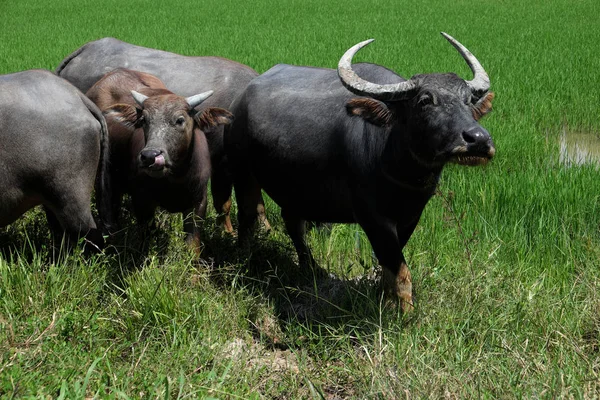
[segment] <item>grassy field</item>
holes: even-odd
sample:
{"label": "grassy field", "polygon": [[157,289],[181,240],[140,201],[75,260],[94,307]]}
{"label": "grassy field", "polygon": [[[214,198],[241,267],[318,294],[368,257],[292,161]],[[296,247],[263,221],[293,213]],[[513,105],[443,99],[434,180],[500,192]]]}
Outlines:
{"label": "grassy field", "polygon": [[560,136],[566,132],[599,137],[600,83],[600,3],[594,0],[457,2],[357,1],[221,1],[185,2],[30,0],[11,2],[0,0],[0,74],[35,68],[54,69],[63,58],[85,42],[109,35],[129,42],[190,55],[218,55],[237,60],[263,72],[277,63],[334,67],[347,47],[370,37],[378,40],[359,54],[358,61],[378,62],[405,76],[429,72],[455,72],[470,80],[468,66],[438,32],[447,31],[470,49],[488,70],[496,96],[493,113],[482,122],[496,140],[497,156],[486,168],[448,167],[405,252],[415,283],[417,310],[406,318],[382,307],[377,296],[377,270],[365,235],[354,225],[312,230],[309,236],[318,261],[333,274],[329,279],[314,279],[296,268],[293,250],[273,202],[266,207],[275,231],[262,239],[250,258],[238,252],[234,241],[213,228],[214,210],[209,218],[202,260],[195,260],[182,243],[181,220],[161,213],[156,238],[143,249],[133,224],[123,231],[106,254],[87,260],[75,254],[50,263],[48,234],[42,213],[31,212],[0,234],[0,393],[0,397],[119,398],[476,398],[600,398],[600,175],[596,164],[566,166],[559,161]]}

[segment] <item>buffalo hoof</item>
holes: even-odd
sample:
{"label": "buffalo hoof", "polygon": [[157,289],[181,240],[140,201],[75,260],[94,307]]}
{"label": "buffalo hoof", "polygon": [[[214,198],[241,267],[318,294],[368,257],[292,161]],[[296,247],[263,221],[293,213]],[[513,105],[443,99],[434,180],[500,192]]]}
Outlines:
{"label": "buffalo hoof", "polygon": [[263,213],[259,213],[258,218],[261,228],[265,233],[269,233],[271,230],[271,226],[264,213],[263,211]]}
{"label": "buffalo hoof", "polygon": [[199,235],[197,235],[187,234],[185,240],[186,244],[191,251],[192,251],[194,255],[198,257],[200,256],[202,251],[202,247],[201,240]]}
{"label": "buffalo hoof", "polygon": [[382,287],[385,295],[388,302],[394,305],[400,302],[400,306],[403,313],[407,313],[413,311],[414,307],[412,292],[412,284],[411,275],[407,265],[403,261],[397,274],[384,267],[382,275]]}
{"label": "buffalo hoof", "polygon": [[262,198],[260,202],[257,206],[256,211],[257,215],[257,219],[261,228],[261,230],[265,233],[269,233],[271,230],[271,226],[266,216],[266,213],[263,201],[262,202]]}
{"label": "buffalo hoof", "polygon": [[93,254],[97,254],[101,253],[104,247],[105,243],[101,230],[97,229],[91,229],[88,233],[85,238],[84,247],[84,254],[87,256]]}
{"label": "buffalo hoof", "polygon": [[233,227],[230,216],[228,215],[219,215],[216,220],[216,225],[221,228],[224,233],[227,234],[231,235],[232,237],[236,237],[237,235]]}

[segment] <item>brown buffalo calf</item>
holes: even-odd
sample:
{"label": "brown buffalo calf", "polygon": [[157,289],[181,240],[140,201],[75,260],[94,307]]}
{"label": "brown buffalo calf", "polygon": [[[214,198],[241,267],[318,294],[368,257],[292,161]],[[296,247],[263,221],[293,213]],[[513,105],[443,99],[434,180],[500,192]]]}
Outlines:
{"label": "brown buffalo calf", "polygon": [[[110,174],[113,187],[113,217],[117,218],[123,194],[129,193],[132,200],[133,212],[139,223],[146,223],[152,220],[156,207],[160,206],[170,212],[182,212],[184,216],[184,228],[187,234],[186,241],[198,253],[200,249],[199,221],[205,217],[207,201],[207,182],[211,175],[210,156],[205,135],[221,125],[229,124],[233,119],[232,113],[220,108],[208,108],[200,112],[193,109],[211,95],[212,91],[184,98],[169,91],[159,79],[150,74],[124,69],[117,69],[107,74],[87,92],[87,96],[103,111],[108,125],[111,154]],[[115,221],[105,221],[110,226]]]}

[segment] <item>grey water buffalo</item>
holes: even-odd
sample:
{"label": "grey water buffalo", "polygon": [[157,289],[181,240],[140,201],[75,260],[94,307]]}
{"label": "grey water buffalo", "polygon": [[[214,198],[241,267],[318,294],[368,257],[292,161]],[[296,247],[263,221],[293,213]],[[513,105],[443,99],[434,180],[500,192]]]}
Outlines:
{"label": "grey water buffalo", "polygon": [[94,246],[101,247],[104,240],[92,216],[90,207],[92,191],[97,181],[97,207],[102,216],[109,218],[110,208],[106,195],[111,192],[106,172],[108,157],[108,135],[105,121],[99,109],[74,86],[50,72],[42,70],[33,70],[0,76],[0,172],[0,227],[10,224],[34,206],[43,205],[51,229],[56,239],[64,233],[69,242],[84,235]]}
{"label": "grey water buffalo", "polygon": [[[160,79],[169,90],[181,96],[190,96],[210,90],[214,90],[214,94],[199,107],[199,111],[211,107],[218,107],[228,109],[234,98],[243,91],[249,82],[258,75],[252,68],[226,58],[185,56],[164,51],[137,46],[112,38],[103,38],[86,44],[64,59],[56,69],[56,73],[69,81],[85,93],[107,73],[117,68],[124,68],[149,73]],[[227,170],[223,147],[223,129],[219,128],[206,135],[210,151],[212,167],[211,189],[215,208],[220,215],[217,222],[227,231],[232,232],[230,216],[232,182]],[[264,207],[261,201],[257,211],[268,229],[268,223],[264,217]]]}
{"label": "grey water buffalo", "polygon": [[399,301],[404,312],[413,308],[411,276],[402,251],[415,228],[426,204],[434,192],[442,169],[447,162],[471,165],[485,164],[496,153],[490,134],[476,121],[490,110],[492,97],[488,76],[478,61],[465,47],[449,36],[444,35],[467,62],[474,74],[473,80],[466,81],[454,74],[418,74],[407,80],[382,66],[366,63],[350,66],[354,54],[371,41],[363,42],[349,49],[340,60],[338,70],[282,65],[277,65],[253,81],[230,108],[237,120],[225,133],[225,148],[231,160],[235,160],[234,184],[238,206],[239,238],[242,244],[248,241],[256,221],[255,209],[262,187],[281,208],[281,215],[298,254],[301,266],[311,266],[315,263],[304,239],[305,221],[357,223],[363,228],[383,269],[382,287],[387,297]]}
{"label": "grey water buffalo", "polygon": [[[205,135],[224,125],[230,123],[233,117],[226,109],[211,107],[198,112],[195,108],[212,95],[212,90],[185,98],[174,94],[157,78],[146,73],[124,69],[116,69],[106,75],[87,92],[87,96],[103,111],[108,125],[110,142],[110,173],[112,188],[112,217],[117,218],[123,194],[130,193],[134,215],[143,224],[152,220],[156,207],[160,206],[170,212],[184,212],[184,228],[187,234],[186,240],[197,253],[200,249],[200,239],[199,220],[205,217],[207,201],[207,184],[211,170],[210,157]],[[108,221],[107,225],[112,225],[115,221]]]}

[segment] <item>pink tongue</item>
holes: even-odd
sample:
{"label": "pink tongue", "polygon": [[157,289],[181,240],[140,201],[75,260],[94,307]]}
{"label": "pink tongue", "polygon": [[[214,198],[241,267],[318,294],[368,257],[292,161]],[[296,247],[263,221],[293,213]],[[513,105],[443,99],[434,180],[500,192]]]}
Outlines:
{"label": "pink tongue", "polygon": [[163,155],[162,154],[155,157],[154,162],[151,166],[152,167],[164,167],[165,163],[165,160]]}

